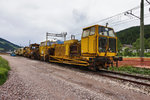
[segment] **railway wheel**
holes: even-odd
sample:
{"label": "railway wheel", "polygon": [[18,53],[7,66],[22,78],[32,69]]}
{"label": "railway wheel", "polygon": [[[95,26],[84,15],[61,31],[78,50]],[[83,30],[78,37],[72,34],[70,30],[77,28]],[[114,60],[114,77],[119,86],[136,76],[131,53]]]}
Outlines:
{"label": "railway wheel", "polygon": [[98,69],[98,68],[95,63],[96,62],[92,62],[92,64],[91,62],[88,68],[89,69],[93,71],[97,71]]}
{"label": "railway wheel", "polygon": [[44,57],[42,56],[40,56],[40,60],[43,61],[44,61]]}
{"label": "railway wheel", "polygon": [[31,55],[31,59],[34,59],[34,55]]}
{"label": "railway wheel", "polygon": [[97,66],[98,71],[99,70],[104,69],[104,64],[101,64]]}
{"label": "railway wheel", "polygon": [[45,57],[44,55],[44,61],[48,62],[49,60],[49,58],[47,54]]}

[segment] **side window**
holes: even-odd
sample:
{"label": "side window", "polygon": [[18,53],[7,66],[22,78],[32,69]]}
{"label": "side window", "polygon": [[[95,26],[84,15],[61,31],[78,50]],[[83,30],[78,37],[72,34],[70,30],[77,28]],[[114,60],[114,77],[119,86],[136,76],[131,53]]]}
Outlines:
{"label": "side window", "polygon": [[95,27],[93,27],[83,30],[83,32],[82,37],[86,37],[90,35],[94,35],[95,33]]}
{"label": "side window", "polygon": [[47,42],[47,46],[50,46],[50,42],[48,40]]}
{"label": "side window", "polygon": [[39,45],[41,46],[45,46],[45,42],[43,42]]}
{"label": "side window", "polygon": [[90,31],[90,35],[94,35],[95,33],[95,27],[92,27]]}
{"label": "side window", "polygon": [[82,37],[86,37],[89,36],[90,30],[91,29],[87,29],[83,31],[83,33]]}
{"label": "side window", "polygon": [[114,37],[115,37],[114,31],[112,30],[109,31],[109,36]]}

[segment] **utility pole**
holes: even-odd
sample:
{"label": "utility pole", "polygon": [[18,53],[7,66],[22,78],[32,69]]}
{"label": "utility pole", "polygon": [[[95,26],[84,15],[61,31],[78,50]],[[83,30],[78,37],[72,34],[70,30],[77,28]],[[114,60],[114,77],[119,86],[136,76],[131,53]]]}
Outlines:
{"label": "utility pole", "polygon": [[143,59],[142,59],[144,56],[144,0],[141,0],[141,5],[140,18],[140,51],[141,49],[140,53],[141,61],[143,61]]}
{"label": "utility pole", "polygon": [[[132,10],[130,11],[125,12],[124,15],[128,15],[129,14],[139,19],[140,19],[140,53],[141,61],[143,62],[144,61],[143,56],[144,58],[144,0],[141,0],[140,9],[140,17],[137,16],[132,13]],[[146,1],[150,4],[150,2],[147,0]]]}

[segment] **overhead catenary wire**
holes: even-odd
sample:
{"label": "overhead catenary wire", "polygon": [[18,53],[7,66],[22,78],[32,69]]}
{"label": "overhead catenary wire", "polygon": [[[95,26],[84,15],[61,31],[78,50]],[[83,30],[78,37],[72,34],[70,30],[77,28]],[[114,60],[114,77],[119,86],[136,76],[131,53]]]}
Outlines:
{"label": "overhead catenary wire", "polygon": [[[140,19],[134,18],[136,19],[132,18],[134,19],[127,19],[120,21],[118,21],[110,24],[113,26],[116,24],[120,25],[120,22],[124,22],[124,23],[129,21],[138,20]],[[150,13],[148,13],[143,15],[146,16],[144,18],[150,17]]]}
{"label": "overhead catenary wire", "polygon": [[[113,17],[115,20],[115,17],[119,17],[117,18],[124,16],[125,13],[129,11],[134,11],[140,9],[140,6],[136,6],[138,7],[135,7],[126,11],[123,12],[110,17],[100,20],[93,22],[87,25],[92,25],[98,23],[106,23],[110,20],[113,20]],[[146,7],[150,4],[147,3],[146,2],[144,7]]]}
{"label": "overhead catenary wire", "polygon": [[[138,19],[125,19],[127,20],[119,21],[117,22],[119,23],[115,23],[111,25],[113,27],[121,25],[125,23],[129,23],[133,21],[140,20]],[[145,14],[145,17],[143,18],[150,18],[150,15],[149,14]],[[83,35],[80,33],[76,34],[73,35]]]}
{"label": "overhead catenary wire", "polygon": [[[139,11],[137,10],[140,10],[140,6],[137,6],[133,8],[123,12],[110,17],[100,20],[89,23],[91,24],[84,25],[84,27],[87,26],[89,26],[100,23],[103,25],[107,23],[109,23],[109,25],[113,27],[126,23],[132,22],[136,20],[140,20],[137,18],[135,18],[129,15],[125,17],[129,17],[125,19],[124,18],[122,18],[126,16],[124,14],[129,11],[135,12],[139,14]],[[146,5],[143,7],[149,7],[150,4],[147,2],[143,4]],[[148,12],[147,15],[146,13],[144,18],[150,17]],[[76,35],[82,35],[79,33],[77,34],[73,34]]]}

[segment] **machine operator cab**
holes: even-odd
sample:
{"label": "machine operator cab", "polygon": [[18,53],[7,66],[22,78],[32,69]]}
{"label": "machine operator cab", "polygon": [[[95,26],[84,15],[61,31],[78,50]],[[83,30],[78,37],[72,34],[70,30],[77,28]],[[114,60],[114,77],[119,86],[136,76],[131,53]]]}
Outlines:
{"label": "machine operator cab", "polygon": [[31,50],[34,50],[39,48],[39,44],[35,44],[37,43],[33,44],[29,44],[31,45],[29,46]]}
{"label": "machine operator cab", "polygon": [[117,54],[117,46],[116,48],[117,42],[117,38],[115,33],[113,29],[105,26],[95,25],[88,27],[83,29],[83,31],[81,41],[81,52],[82,56],[89,56],[93,57],[98,56],[110,56],[110,57],[118,55]]}

